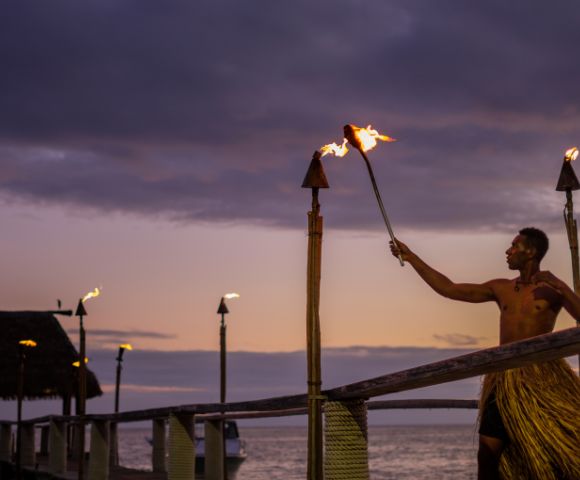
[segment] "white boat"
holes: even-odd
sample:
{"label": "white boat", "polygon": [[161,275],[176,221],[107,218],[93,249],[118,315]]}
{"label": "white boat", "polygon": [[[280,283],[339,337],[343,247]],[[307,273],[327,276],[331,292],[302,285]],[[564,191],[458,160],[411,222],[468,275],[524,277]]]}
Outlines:
{"label": "white boat", "polygon": [[[228,472],[235,472],[246,458],[245,443],[239,436],[239,430],[235,421],[226,421],[224,434],[225,438],[226,462],[226,467]],[[205,469],[205,440],[203,436],[203,425],[196,425],[195,438],[196,445],[195,446],[196,458],[195,467],[196,473],[203,473]],[[152,438],[147,437],[147,441],[152,445]]]}

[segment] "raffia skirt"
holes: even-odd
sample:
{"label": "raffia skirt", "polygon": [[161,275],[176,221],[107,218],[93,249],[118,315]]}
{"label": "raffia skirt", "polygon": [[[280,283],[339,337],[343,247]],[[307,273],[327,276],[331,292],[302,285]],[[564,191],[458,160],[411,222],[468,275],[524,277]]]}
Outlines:
{"label": "raffia skirt", "polygon": [[506,480],[555,480],[559,479],[580,480],[580,380],[565,359],[561,359],[485,375],[483,383],[480,405],[480,416],[490,394],[495,395],[496,402],[509,438],[500,463],[501,477]]}

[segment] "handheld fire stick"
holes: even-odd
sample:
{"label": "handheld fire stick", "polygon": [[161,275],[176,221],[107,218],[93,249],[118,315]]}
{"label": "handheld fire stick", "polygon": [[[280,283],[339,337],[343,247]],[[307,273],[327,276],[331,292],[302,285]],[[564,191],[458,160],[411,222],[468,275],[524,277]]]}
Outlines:
{"label": "handheld fire stick", "polygon": [[[365,152],[376,145],[376,140],[374,139],[378,137],[382,140],[387,141],[395,141],[392,138],[385,136],[378,135],[378,131],[375,135],[369,135],[370,126],[366,129],[362,129],[353,125],[344,125],[344,135],[347,141],[358,150],[365,162],[370,178],[377,201],[385,224],[389,235],[394,244],[396,245],[396,240],[381,197],[370,162]],[[364,131],[371,141],[372,141],[367,147],[359,134]],[[400,265],[404,267],[404,262],[400,253],[399,256]]]}

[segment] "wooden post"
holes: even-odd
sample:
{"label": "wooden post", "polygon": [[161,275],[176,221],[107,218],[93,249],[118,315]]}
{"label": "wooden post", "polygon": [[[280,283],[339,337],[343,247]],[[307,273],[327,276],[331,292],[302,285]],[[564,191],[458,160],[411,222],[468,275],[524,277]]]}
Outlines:
{"label": "wooden post", "polygon": [[109,457],[111,466],[119,466],[118,443],[118,424],[115,422],[110,422],[109,445]]}
{"label": "wooden post", "polygon": [[225,422],[220,420],[205,421],[205,469],[204,476],[205,480],[224,480],[224,433],[223,425]]}
{"label": "wooden post", "polygon": [[323,476],[322,459],[322,404],[321,389],[320,332],[319,307],[320,297],[321,261],[323,218],[319,215],[320,207],[318,200],[318,188],[312,188],[312,209],[308,214],[308,253],[307,276],[307,354],[308,376],[308,449],[307,480],[322,480]]}
{"label": "wooden post", "polygon": [[0,424],[0,461],[12,461],[12,429],[10,424]]}
{"label": "wooden post", "polygon": [[110,427],[108,421],[97,420],[93,420],[91,426],[91,431],[90,450],[88,472],[88,480],[107,480],[109,477],[109,431]]}
{"label": "wooden post", "polygon": [[171,414],[169,418],[169,453],[168,480],[195,480],[195,447],[194,424],[194,416],[190,414]]}
{"label": "wooden post", "polygon": [[165,423],[165,419],[153,419],[153,435],[152,458],[152,466],[153,472],[166,473],[166,442]]}
{"label": "wooden post", "polygon": [[48,454],[49,432],[49,426],[47,425],[43,425],[42,427],[41,425],[40,446],[40,452],[39,450],[40,455],[47,456]]}
{"label": "wooden post", "polygon": [[324,464],[325,480],[369,480],[368,454],[367,410],[364,400],[351,400],[347,401],[326,402],[325,407],[325,459]]}
{"label": "wooden post", "polygon": [[21,444],[21,466],[34,466],[36,461],[35,442],[35,425],[31,423],[24,423],[21,427],[21,433],[22,437]]}
{"label": "wooden post", "polygon": [[67,464],[67,432],[68,428],[66,422],[51,419],[49,427],[49,471],[54,474],[61,474],[66,472]]}

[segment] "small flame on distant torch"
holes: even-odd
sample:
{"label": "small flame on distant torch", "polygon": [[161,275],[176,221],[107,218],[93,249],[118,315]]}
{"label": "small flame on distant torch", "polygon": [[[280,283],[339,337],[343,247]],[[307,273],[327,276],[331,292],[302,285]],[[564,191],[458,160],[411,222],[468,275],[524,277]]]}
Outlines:
{"label": "small flame on distant torch", "polygon": [[94,298],[100,295],[102,288],[103,287],[96,287],[94,290],[86,294],[82,299],[82,303],[83,303],[92,298]]}
{"label": "small flame on distant torch", "polygon": [[[76,361],[72,363],[72,366],[76,367],[80,367],[80,361]],[[87,364],[89,360],[87,356],[86,358],[85,356],[84,363]]]}
{"label": "small flame on distant torch", "polygon": [[33,340],[32,340],[26,339],[28,340],[23,340],[19,341],[19,344],[28,347],[36,347],[37,345],[37,343]]}
{"label": "small flame on distant torch", "polygon": [[120,343],[119,348],[126,350],[132,351],[133,349],[132,345],[130,344],[121,344]]}
{"label": "small flame on distant torch", "polygon": [[577,159],[579,152],[577,147],[572,147],[565,152],[565,156],[564,159],[569,162]]}
{"label": "small flame on distant torch", "polygon": [[231,299],[238,298],[241,296],[237,293],[226,293],[223,298],[226,299]]}

